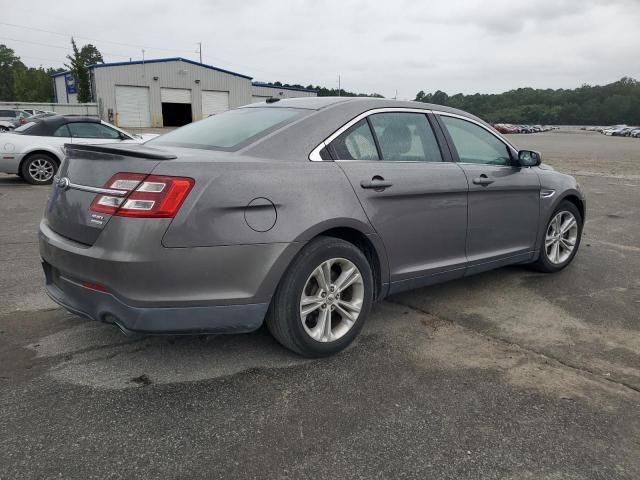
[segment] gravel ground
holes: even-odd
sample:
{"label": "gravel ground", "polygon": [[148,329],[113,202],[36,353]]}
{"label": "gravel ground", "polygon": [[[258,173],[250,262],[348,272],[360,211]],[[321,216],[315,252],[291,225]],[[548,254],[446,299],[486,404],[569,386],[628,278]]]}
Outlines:
{"label": "gravel ground", "polygon": [[82,319],[55,307],[44,295],[35,234],[49,189],[28,186],[11,176],[0,176],[0,404],[0,479],[35,478],[189,478],[426,478],[449,479],[639,479],[640,470],[640,140],[609,138],[597,134],[553,132],[512,138],[517,145],[541,150],[548,162],[561,171],[576,172],[588,196],[588,221],[581,249],[571,267],[552,276],[512,267],[392,297],[376,306],[358,341],[344,353],[325,360],[304,360],[280,348],[264,330],[248,335],[197,337],[123,337],[115,328]]}

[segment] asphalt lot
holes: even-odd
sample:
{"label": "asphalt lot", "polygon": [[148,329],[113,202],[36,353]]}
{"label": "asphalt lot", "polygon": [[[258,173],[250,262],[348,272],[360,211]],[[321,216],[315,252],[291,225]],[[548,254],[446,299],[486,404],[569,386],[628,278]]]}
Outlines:
{"label": "asphalt lot", "polygon": [[357,342],[344,353],[325,360],[304,360],[282,349],[263,331],[247,335],[207,337],[126,337],[113,327],[88,321],[58,309],[44,295],[35,236],[49,188],[27,186],[13,176],[0,176],[0,479],[33,478],[267,478],[640,479],[640,140],[609,138],[591,132],[552,132],[511,138],[517,145],[541,150],[548,162],[561,171],[576,173],[588,196],[588,221],[581,249],[571,267],[554,276],[539,274],[522,267],[511,267],[434,287],[401,294],[378,304]]}

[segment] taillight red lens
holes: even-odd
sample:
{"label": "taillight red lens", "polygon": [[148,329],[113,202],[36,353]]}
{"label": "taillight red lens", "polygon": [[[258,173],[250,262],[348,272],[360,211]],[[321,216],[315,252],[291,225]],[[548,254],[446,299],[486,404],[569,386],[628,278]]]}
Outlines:
{"label": "taillight red lens", "polygon": [[120,216],[147,218],[173,218],[195,183],[193,178],[168,176],[138,174],[133,173],[117,173],[106,183],[105,188],[120,190],[127,193],[125,196],[97,195],[91,204],[91,211]]}

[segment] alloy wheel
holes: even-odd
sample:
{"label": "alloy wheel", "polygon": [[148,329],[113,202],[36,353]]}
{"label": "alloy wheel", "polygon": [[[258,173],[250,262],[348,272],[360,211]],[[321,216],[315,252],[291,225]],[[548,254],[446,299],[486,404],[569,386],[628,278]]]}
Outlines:
{"label": "alloy wheel", "polygon": [[360,272],[353,262],[343,258],[333,258],[325,261],[314,270],[306,281],[300,300],[300,316],[304,329],[310,337],[319,342],[332,342],[344,336],[355,325],[363,305],[365,292],[363,279]]}
{"label": "alloy wheel", "polygon": [[550,262],[556,265],[562,264],[568,260],[575,248],[578,236],[578,224],[576,218],[571,212],[565,211],[561,211],[556,214],[550,222],[547,229],[545,239],[545,253]]}
{"label": "alloy wheel", "polygon": [[55,170],[53,163],[47,159],[39,158],[34,160],[29,164],[28,168],[28,172],[31,177],[35,180],[39,182],[47,182],[54,176]]}

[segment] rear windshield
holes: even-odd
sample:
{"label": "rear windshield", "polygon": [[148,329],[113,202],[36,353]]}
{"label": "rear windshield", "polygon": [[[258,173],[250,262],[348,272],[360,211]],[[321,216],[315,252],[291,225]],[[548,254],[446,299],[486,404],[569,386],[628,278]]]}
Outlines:
{"label": "rear windshield", "polygon": [[284,125],[291,122],[305,110],[285,108],[245,108],[214,115],[200,121],[190,124],[151,140],[146,144],[168,145],[181,147],[223,150],[233,150],[251,142]]}

